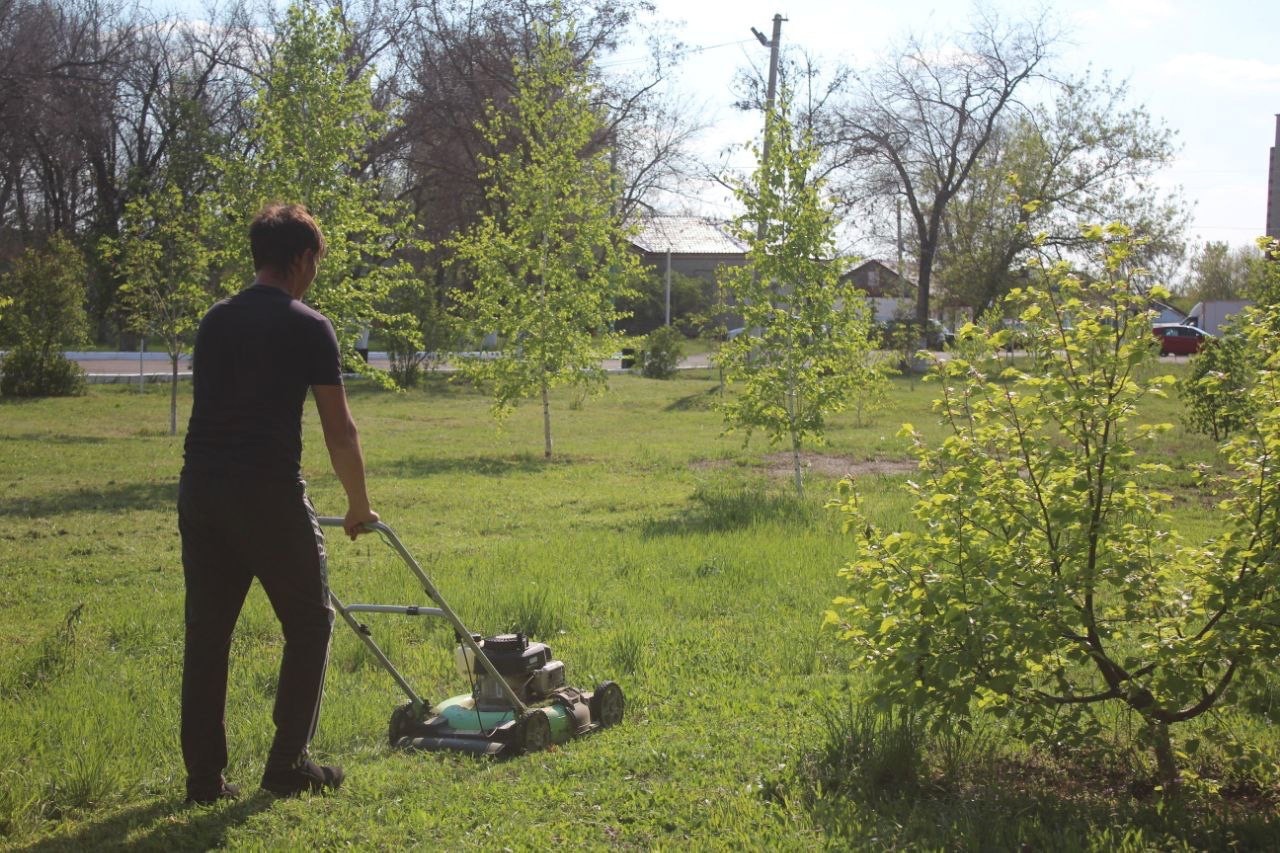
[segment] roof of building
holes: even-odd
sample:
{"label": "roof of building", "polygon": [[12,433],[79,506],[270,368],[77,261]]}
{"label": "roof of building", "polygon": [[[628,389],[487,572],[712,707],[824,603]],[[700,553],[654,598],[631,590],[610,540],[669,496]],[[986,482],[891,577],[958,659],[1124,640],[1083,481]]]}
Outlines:
{"label": "roof of building", "polygon": [[656,216],[642,218],[635,223],[636,231],[630,242],[644,253],[665,253],[697,255],[743,255],[747,250],[746,244],[732,236],[723,222],[701,217],[681,216]]}
{"label": "roof of building", "polygon": [[875,259],[866,259],[857,264],[846,272],[846,276],[854,274],[871,267],[877,267],[885,270],[895,277],[903,278],[894,267],[891,263]]}
{"label": "roof of building", "polygon": [[857,282],[872,297],[910,296],[914,291],[914,285],[887,263],[874,259],[868,259],[846,272],[842,278]]}

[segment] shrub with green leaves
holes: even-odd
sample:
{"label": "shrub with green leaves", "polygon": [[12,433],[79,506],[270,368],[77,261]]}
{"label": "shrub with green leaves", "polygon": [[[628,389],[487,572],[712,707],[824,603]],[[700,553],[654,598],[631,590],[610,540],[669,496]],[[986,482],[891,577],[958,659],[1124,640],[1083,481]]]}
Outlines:
{"label": "shrub with green leaves", "polygon": [[84,371],[77,363],[67,358],[59,351],[45,357],[33,350],[19,347],[10,352],[0,360],[0,396],[25,398],[40,397],[76,396],[84,393],[86,384]]}
{"label": "shrub with green leaves", "polygon": [[411,279],[392,288],[385,303],[386,311],[390,319],[382,334],[385,339],[390,364],[389,373],[396,386],[403,389],[417,386],[423,370],[428,368],[456,343],[456,331],[451,319],[441,304],[439,291],[428,282],[420,279]]}
{"label": "shrub with green leaves", "polygon": [[1011,293],[1027,343],[1027,357],[1007,366],[996,355],[1007,331],[993,332],[974,349],[935,366],[942,393],[936,405],[949,435],[934,447],[908,426],[923,474],[910,484],[919,531],[879,531],[865,519],[847,482],[842,509],[860,536],[857,555],[842,572],[850,588],[828,615],[869,673],[879,700],[925,713],[937,729],[967,728],[976,713],[1006,718],[1029,738],[1083,743],[1097,728],[1096,710],[1106,702],[1125,707],[1146,725],[1137,727],[1139,742],[1153,747],[1162,784],[1176,785],[1180,771],[1169,728],[1231,701],[1234,690],[1261,678],[1280,645],[1280,408],[1280,336],[1269,322],[1250,327],[1249,340],[1268,360],[1247,392],[1253,404],[1249,423],[1223,448],[1225,474],[1203,485],[1220,499],[1221,533],[1199,547],[1182,542],[1167,513],[1173,498],[1156,485],[1168,472],[1153,446],[1170,425],[1137,423],[1134,415],[1144,395],[1163,394],[1173,379],[1153,374],[1147,292],[1125,278],[1135,242],[1123,226],[1087,229],[1086,236],[1105,249],[1097,275],[1078,276],[1062,263],[1048,270],[1048,288]]}
{"label": "shrub with green leaves", "polygon": [[1253,380],[1266,355],[1250,341],[1246,331],[1253,326],[1276,323],[1266,308],[1280,303],[1280,241],[1265,238],[1257,241],[1267,260],[1260,261],[1255,273],[1253,291],[1259,308],[1248,307],[1232,319],[1219,338],[1215,339],[1191,361],[1190,373],[1179,385],[1179,393],[1186,406],[1184,421],[1188,428],[1219,440],[1226,438],[1250,421],[1248,386]]}
{"label": "shrub with green leaves", "polygon": [[684,337],[674,326],[663,326],[646,335],[640,354],[641,373],[645,378],[662,379],[670,379],[675,375],[681,356],[681,344]]}
{"label": "shrub with green leaves", "polygon": [[0,298],[11,303],[5,310],[0,327],[0,344],[13,347],[0,365],[0,395],[21,397],[63,396],[81,393],[84,386],[83,371],[63,355],[64,348],[81,344],[86,340],[88,327],[84,304],[85,263],[80,251],[62,235],[54,235],[43,249],[29,248],[15,262],[11,269],[0,281]]}
{"label": "shrub with green leaves", "polygon": [[1191,362],[1189,372],[1178,384],[1179,395],[1186,405],[1182,419],[1190,430],[1212,436],[1215,441],[1224,439],[1241,428],[1249,414],[1241,409],[1248,399],[1245,386],[1256,373],[1262,357],[1247,342],[1237,322],[1232,322],[1220,337],[1211,341]]}

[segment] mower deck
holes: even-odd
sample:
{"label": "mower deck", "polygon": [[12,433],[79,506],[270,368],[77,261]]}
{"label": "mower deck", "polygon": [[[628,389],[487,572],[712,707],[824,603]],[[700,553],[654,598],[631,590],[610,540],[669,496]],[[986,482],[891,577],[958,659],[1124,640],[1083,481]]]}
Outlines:
{"label": "mower deck", "polygon": [[511,710],[477,710],[474,696],[468,694],[452,697],[436,705],[424,719],[415,720],[411,703],[404,705],[393,712],[389,726],[389,742],[395,748],[426,751],[454,750],[494,756],[511,756],[540,750],[621,722],[623,707],[623,696],[620,688],[612,682],[604,682],[595,691],[586,693],[567,687],[545,703],[528,709],[525,714],[518,716]]}
{"label": "mower deck", "polygon": [[[329,596],[336,610],[405,693],[410,702],[397,708],[390,717],[388,736],[392,748],[427,751],[451,750],[491,756],[511,756],[537,751],[623,721],[625,701],[621,687],[608,680],[591,692],[564,685],[564,664],[551,658],[551,650],[541,643],[531,643],[521,635],[501,635],[484,639],[468,630],[389,526],[379,522],[367,525],[401,556],[436,606],[359,604],[343,605],[331,591]],[[433,706],[421,699],[373,639],[370,630],[356,619],[358,612],[441,617],[451,622],[459,641],[456,655],[459,668],[471,682],[474,691],[447,699]],[[320,525],[342,527],[342,518],[321,517]]]}

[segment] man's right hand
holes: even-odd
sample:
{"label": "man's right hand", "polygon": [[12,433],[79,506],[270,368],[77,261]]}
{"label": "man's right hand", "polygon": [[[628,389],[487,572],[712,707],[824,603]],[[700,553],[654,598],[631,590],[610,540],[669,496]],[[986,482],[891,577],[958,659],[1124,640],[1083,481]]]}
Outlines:
{"label": "man's right hand", "polygon": [[370,509],[359,511],[352,509],[348,509],[343,522],[344,531],[354,541],[360,534],[369,532],[364,525],[370,523],[378,522],[380,518],[378,514]]}

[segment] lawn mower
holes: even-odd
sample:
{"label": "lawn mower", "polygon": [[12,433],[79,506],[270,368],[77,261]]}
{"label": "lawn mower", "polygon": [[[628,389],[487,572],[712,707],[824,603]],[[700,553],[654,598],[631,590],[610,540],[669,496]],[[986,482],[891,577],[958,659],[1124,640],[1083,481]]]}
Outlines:
{"label": "lawn mower", "polygon": [[[553,659],[551,649],[518,633],[486,637],[469,631],[391,528],[377,521],[364,527],[377,534],[403,559],[435,606],[366,604],[344,605],[330,590],[330,598],[337,612],[404,692],[409,701],[394,710],[389,720],[389,742],[393,748],[430,751],[451,750],[494,756],[512,756],[535,751],[622,722],[625,700],[620,686],[608,680],[589,692],[566,685],[564,663]],[[370,630],[355,617],[363,613],[396,614],[412,617],[429,616],[444,618],[452,625],[458,641],[454,656],[460,674],[468,679],[472,691],[431,705],[418,695],[373,639]],[[342,528],[344,520],[336,517],[320,517],[321,526]]]}

